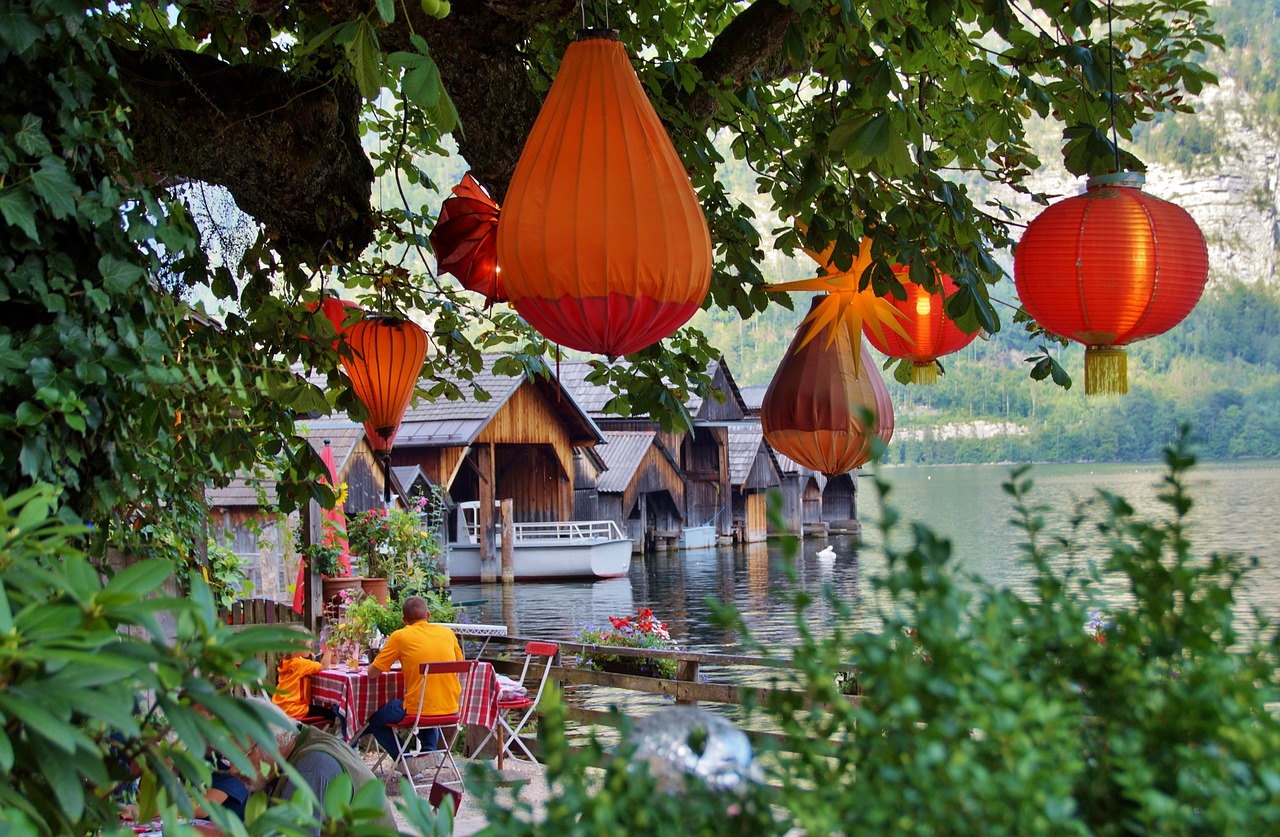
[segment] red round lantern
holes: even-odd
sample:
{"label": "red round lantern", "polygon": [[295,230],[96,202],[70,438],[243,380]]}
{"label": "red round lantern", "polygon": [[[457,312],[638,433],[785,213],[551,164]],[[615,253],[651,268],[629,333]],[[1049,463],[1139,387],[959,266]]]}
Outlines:
{"label": "red round lantern", "polygon": [[[850,330],[845,322],[838,319],[827,327],[835,330],[834,339],[819,338],[806,340],[803,330],[795,336],[783,357],[762,401],[761,421],[766,441],[777,451],[799,463],[829,476],[847,473],[867,461],[872,454],[872,440],[877,437],[887,445],[894,430],[894,414],[887,387],[875,363],[856,363],[853,348],[855,339],[861,343],[861,333]],[[811,315],[822,303],[823,297],[815,296],[811,305]]]}
{"label": "red round lantern", "polygon": [[341,299],[329,294],[323,294],[319,301],[310,301],[304,304],[308,312],[314,312],[318,308],[331,324],[335,332],[336,336],[331,345],[336,349],[342,337],[349,314],[361,310],[357,303]]}
{"label": "red round lantern", "polygon": [[487,306],[507,300],[497,266],[497,233],[500,207],[468,172],[459,185],[452,188],[452,195],[443,201],[437,222],[429,236],[439,271],[455,275],[464,287],[483,295]]}
{"label": "red round lantern", "polygon": [[1207,248],[1198,226],[1185,209],[1141,192],[1142,175],[1125,174],[1091,178],[1085,193],[1050,206],[1027,226],[1016,251],[1014,281],[1026,312],[1050,332],[1086,345],[1085,384],[1086,394],[1127,393],[1127,360],[1121,346],[1168,331],[1188,316],[1202,294],[1208,275]]}
{"label": "red round lantern", "polygon": [[940,274],[942,293],[933,293],[908,279],[908,269],[899,267],[893,271],[907,290],[907,298],[885,297],[888,302],[905,315],[905,320],[901,324],[907,336],[890,330],[874,328],[870,323],[864,323],[863,332],[873,347],[890,357],[912,360],[912,383],[928,385],[936,384],[938,373],[937,358],[965,348],[977,335],[963,332],[944,311],[945,298],[956,292],[957,287],[951,276]]}
{"label": "red round lantern", "polygon": [[517,313],[550,340],[571,348],[613,356],[636,352],[673,333],[697,311],[709,289],[713,256],[707,224],[685,170],[639,81],[616,32],[587,29],[567,49],[559,71],[523,149],[506,196],[496,239],[504,289]]}
{"label": "red round lantern", "polygon": [[413,322],[401,318],[375,316],[361,320],[347,330],[347,341],[352,356],[342,356],[343,368],[350,380],[355,393],[369,411],[369,417],[364,423],[369,442],[376,452],[389,455],[399,425],[413,394],[425,360],[427,345],[426,333]]}

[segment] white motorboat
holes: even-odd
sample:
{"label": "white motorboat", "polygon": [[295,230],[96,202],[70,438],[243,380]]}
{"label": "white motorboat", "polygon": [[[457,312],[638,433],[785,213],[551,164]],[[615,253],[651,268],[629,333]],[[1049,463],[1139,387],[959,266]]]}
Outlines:
{"label": "white motorboat", "polygon": [[[630,568],[633,541],[624,536],[617,523],[611,520],[587,521],[522,522],[514,524],[513,567],[515,580],[546,580],[584,578],[613,578],[626,576]],[[448,544],[447,571],[452,581],[477,581],[487,574],[495,578],[501,578],[501,533],[496,538],[494,553],[487,568],[481,566],[478,519],[478,501],[469,501],[458,505],[458,539]]]}

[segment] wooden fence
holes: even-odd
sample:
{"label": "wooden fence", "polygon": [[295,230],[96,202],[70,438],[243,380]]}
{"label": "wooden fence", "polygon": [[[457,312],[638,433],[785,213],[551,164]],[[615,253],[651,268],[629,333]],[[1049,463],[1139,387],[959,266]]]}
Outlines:
{"label": "wooden fence", "polygon": [[220,612],[220,617],[226,624],[234,626],[275,624],[302,624],[303,620],[302,615],[294,612],[289,604],[267,599],[256,598],[238,600]]}
{"label": "wooden fence", "polygon": [[[745,655],[607,647],[561,641],[547,682],[556,681],[566,697],[567,719],[578,736],[615,729],[623,716],[633,721],[671,701],[680,705],[716,704],[713,710],[731,715],[748,700],[762,705],[767,695],[778,690],[800,692],[796,668],[788,662]],[[581,667],[578,661],[591,652],[632,659],[673,659],[677,665],[676,677],[669,679],[601,671]],[[501,673],[518,677],[523,661],[523,646],[531,639],[518,637],[493,637],[484,657]],[[768,742],[773,749],[792,752],[798,748],[788,737],[770,729],[743,728],[754,744]],[[536,754],[537,741],[531,737],[521,737]],[[861,699],[851,695],[846,698],[855,703]]]}

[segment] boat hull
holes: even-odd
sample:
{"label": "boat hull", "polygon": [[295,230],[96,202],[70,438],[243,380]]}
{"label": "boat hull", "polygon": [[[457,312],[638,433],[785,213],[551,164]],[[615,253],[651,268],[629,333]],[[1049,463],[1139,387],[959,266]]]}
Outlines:
{"label": "boat hull", "polygon": [[716,546],[717,533],[715,526],[686,527],[682,531],[677,544],[680,549],[696,549],[711,548]]}
{"label": "boat hull", "polygon": [[[521,581],[626,577],[630,568],[633,543],[627,539],[600,539],[583,542],[550,541],[543,543],[524,541],[517,544],[513,550],[514,580]],[[450,543],[446,569],[452,581],[481,581],[482,573],[479,544]],[[501,576],[500,554],[490,560],[490,572],[494,578]]]}

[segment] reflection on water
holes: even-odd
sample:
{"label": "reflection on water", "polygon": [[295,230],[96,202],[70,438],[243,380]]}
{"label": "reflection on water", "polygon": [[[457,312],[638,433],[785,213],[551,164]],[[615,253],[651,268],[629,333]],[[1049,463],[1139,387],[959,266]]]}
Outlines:
{"label": "reflection on water", "polygon": [[[518,584],[504,592],[502,585],[460,584],[454,587],[455,599],[485,601],[468,609],[472,621],[501,622],[517,635],[568,639],[584,625],[606,625],[608,616],[632,614],[638,606],[651,606],[684,648],[735,651],[739,639],[712,623],[707,597],[735,602],[757,637],[777,647],[793,643],[797,634],[782,571],[783,549],[775,541],[742,549],[718,548],[635,557],[629,578],[595,582]],[[892,487],[890,501],[907,521],[923,521],[950,538],[958,566],[995,584],[1025,592],[1029,572],[1019,561],[1022,533],[1008,524],[1014,510],[1001,485],[1009,476],[1008,466],[899,467],[883,472]],[[1203,463],[1192,472],[1191,493],[1196,503],[1188,522],[1191,541],[1198,552],[1232,551],[1259,556],[1260,563],[1243,601],[1280,620],[1280,559],[1273,553],[1280,534],[1280,462]],[[835,616],[820,594],[827,584],[853,607],[857,625],[873,625],[868,579],[886,566],[873,521],[880,515],[867,479],[859,506],[866,532],[860,549],[848,535],[802,542],[795,566],[798,586],[816,597],[806,616],[809,627],[819,633]],[[1077,504],[1093,496],[1099,487],[1126,497],[1140,515],[1166,515],[1166,507],[1156,501],[1163,470],[1158,464],[1038,465],[1031,473],[1049,532],[1060,535]],[[1093,527],[1079,533],[1089,543],[1076,563],[1105,554]],[[893,536],[895,545],[905,545],[910,532],[904,527]],[[835,558],[820,557],[817,553],[830,544]]]}

